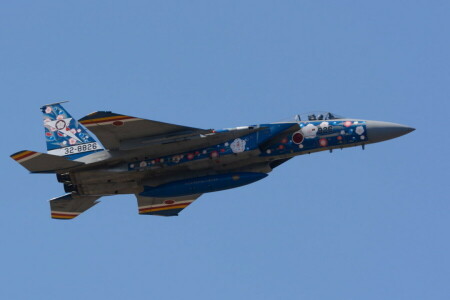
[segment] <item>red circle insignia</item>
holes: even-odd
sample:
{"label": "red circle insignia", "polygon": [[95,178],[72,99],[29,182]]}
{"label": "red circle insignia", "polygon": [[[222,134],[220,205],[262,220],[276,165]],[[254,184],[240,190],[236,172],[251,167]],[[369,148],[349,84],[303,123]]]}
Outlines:
{"label": "red circle insignia", "polygon": [[299,132],[295,132],[297,133],[294,133],[292,137],[292,141],[296,144],[301,144],[303,142],[304,138],[304,136]]}
{"label": "red circle insignia", "polygon": [[173,200],[165,200],[164,203],[167,204],[173,204],[176,202]]}
{"label": "red circle insignia", "polygon": [[122,126],[124,123],[121,121],[114,121],[112,124],[115,126]]}

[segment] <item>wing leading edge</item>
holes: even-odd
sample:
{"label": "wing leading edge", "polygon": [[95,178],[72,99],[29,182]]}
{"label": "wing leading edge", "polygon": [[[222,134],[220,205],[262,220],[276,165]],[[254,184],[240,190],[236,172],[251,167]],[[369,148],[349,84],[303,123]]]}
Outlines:
{"label": "wing leading edge", "polygon": [[85,126],[96,135],[101,142],[107,149],[114,150],[119,149],[121,142],[127,140],[134,140],[144,138],[156,137],[170,135],[203,134],[212,132],[211,130],[207,130],[155,121],[144,119],[114,113],[110,112],[100,111],[87,115],[78,121]]}

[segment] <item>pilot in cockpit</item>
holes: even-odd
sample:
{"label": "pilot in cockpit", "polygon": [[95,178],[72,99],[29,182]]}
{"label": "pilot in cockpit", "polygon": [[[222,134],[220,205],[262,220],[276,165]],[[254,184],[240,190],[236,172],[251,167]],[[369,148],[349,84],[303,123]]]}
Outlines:
{"label": "pilot in cockpit", "polygon": [[326,119],[329,120],[335,119],[335,117],[332,113],[329,112],[328,114],[327,112]]}

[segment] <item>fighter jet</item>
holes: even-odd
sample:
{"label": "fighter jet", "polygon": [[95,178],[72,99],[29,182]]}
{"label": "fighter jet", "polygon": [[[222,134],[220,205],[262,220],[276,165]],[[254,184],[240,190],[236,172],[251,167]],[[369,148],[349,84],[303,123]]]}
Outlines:
{"label": "fighter jet", "polygon": [[103,111],[94,112],[77,121],[63,107],[60,102],[41,106],[47,149],[47,153],[26,150],[15,153],[11,157],[32,173],[56,174],[57,181],[62,183],[66,194],[50,200],[51,217],[55,219],[73,219],[98,203],[100,197],[121,194],[134,194],[137,199],[139,215],[176,216],[185,208],[205,193],[214,192],[243,186],[263,179],[276,167],[299,155],[365,145],[395,138],[412,132],[414,128],[394,123],[345,118],[329,112],[321,112],[298,115],[289,121],[246,126],[217,130],[196,128],[171,124]]}

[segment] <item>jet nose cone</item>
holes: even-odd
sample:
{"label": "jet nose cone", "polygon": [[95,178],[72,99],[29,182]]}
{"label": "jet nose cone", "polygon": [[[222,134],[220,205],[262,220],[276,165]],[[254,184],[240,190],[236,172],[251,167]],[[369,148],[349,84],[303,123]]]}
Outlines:
{"label": "jet nose cone", "polygon": [[395,138],[410,133],[416,129],[414,128],[399,124],[387,122],[377,121],[366,121],[366,125],[369,142],[374,143],[383,141]]}

